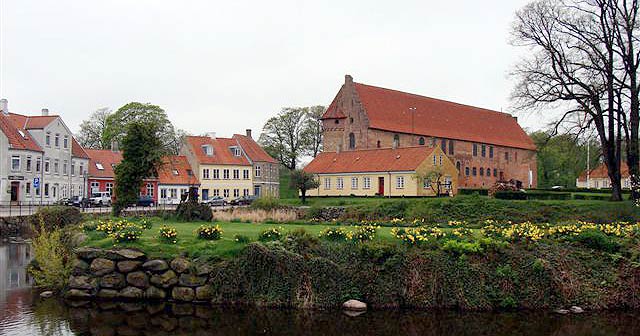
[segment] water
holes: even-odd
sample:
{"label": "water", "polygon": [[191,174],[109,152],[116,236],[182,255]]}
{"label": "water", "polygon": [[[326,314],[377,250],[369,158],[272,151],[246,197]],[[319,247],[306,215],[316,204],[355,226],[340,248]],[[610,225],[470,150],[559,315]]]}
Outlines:
{"label": "water", "polygon": [[267,309],[235,309],[186,304],[157,304],[70,302],[66,303],[57,299],[41,299],[30,288],[31,281],[24,269],[31,257],[29,246],[24,244],[7,244],[0,247],[0,335],[250,335],[447,335],[552,335],[556,336],[575,335],[640,335],[640,314],[633,312],[590,313],[581,315],[563,316],[547,313],[518,312],[514,313],[479,313],[400,311],[372,311],[353,317],[339,311],[302,311]]}

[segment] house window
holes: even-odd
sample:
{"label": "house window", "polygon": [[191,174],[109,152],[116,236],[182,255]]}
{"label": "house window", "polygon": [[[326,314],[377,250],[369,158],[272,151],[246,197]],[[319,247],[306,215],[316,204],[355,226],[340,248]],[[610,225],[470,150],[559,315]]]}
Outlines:
{"label": "house window", "polygon": [[477,156],[478,154],[478,145],[474,143],[473,146],[473,156]]}
{"label": "house window", "polygon": [[84,166],[81,162],[79,165],[79,176],[83,176],[84,174]]}
{"label": "house window", "polygon": [[363,180],[363,188],[366,189],[370,189],[371,187],[371,178],[369,177],[364,177]]}
{"label": "house window", "polygon": [[446,153],[447,149],[447,140],[445,139],[441,139],[441,150]]}
{"label": "house window", "polygon": [[239,197],[239,189],[234,189],[233,192],[233,197],[237,197],[235,198]]}
{"label": "house window", "polygon": [[493,146],[489,146],[489,158],[493,158],[494,156],[494,148]]}
{"label": "house window", "polygon": [[40,196],[40,189],[41,191],[40,187],[36,188],[35,189],[35,194],[36,196]]}
{"label": "house window", "polygon": [[59,174],[59,159],[55,159],[54,162],[54,172],[55,174]]}
{"label": "house window", "polygon": [[193,176],[193,173],[191,169],[187,169],[187,175],[189,176]]}
{"label": "house window", "polygon": [[65,160],[63,162],[63,173],[64,175],[68,175],[68,162],[69,161]]}
{"label": "house window", "polygon": [[203,151],[204,154],[208,156],[212,156],[213,154],[213,148],[209,145],[202,145],[201,147]]}
{"label": "house window", "polygon": [[48,159],[45,159],[44,167],[44,171],[45,173],[49,173],[50,171],[50,159],[46,158]]}
{"label": "house window", "polygon": [[339,190],[343,189],[344,185],[344,179],[340,177],[336,179],[336,189],[340,189]]}
{"label": "house window", "polygon": [[424,137],[420,137],[418,142],[420,146],[421,145],[425,145],[425,141]]}
{"label": "house window", "polygon": [[469,176],[470,175],[470,171],[469,167],[465,167],[465,176]]}
{"label": "house window", "polygon": [[481,155],[482,157],[486,157],[486,145],[483,144],[481,147]]}
{"label": "house window", "polygon": [[325,190],[329,190],[331,187],[331,179],[329,178],[325,178],[324,181],[324,188]]}
{"label": "house window", "polygon": [[162,199],[166,199],[167,197],[167,190],[165,189],[160,189],[160,194],[161,192],[160,197]]}
{"label": "house window", "polygon": [[397,176],[396,179],[396,189],[403,189],[405,183],[404,176]]}
{"label": "house window", "polygon": [[349,136],[349,149],[355,149],[356,144],[355,143],[355,135],[352,133],[350,133]]}
{"label": "house window", "polygon": [[439,157],[439,165],[442,166],[443,162],[443,158],[441,154]]}
{"label": "house window", "polygon": [[41,170],[41,158],[37,158],[36,161],[36,172],[40,172]]}
{"label": "house window", "polygon": [[233,179],[239,179],[240,177],[240,173],[239,169],[234,169],[233,172]]}
{"label": "house window", "polygon": [[49,197],[49,183],[45,183],[44,186],[44,195],[45,197]]}
{"label": "house window", "polygon": [[59,147],[60,143],[60,134],[55,134],[55,139],[54,141],[55,147]]}
{"label": "house window", "polygon": [[218,189],[214,189],[213,192],[213,196],[220,196],[220,190]]}
{"label": "house window", "polygon": [[91,187],[90,191],[93,193],[94,192],[98,192],[99,190],[99,182],[91,182],[90,187]]}
{"label": "house window", "polygon": [[477,176],[477,171],[476,167],[473,167],[472,170],[472,174],[473,176]]}
{"label": "house window", "polygon": [[486,175],[487,177],[491,177],[491,170],[488,166],[486,169]]}
{"label": "house window", "polygon": [[105,184],[107,185],[106,186],[105,191],[109,192],[110,196],[112,194],[114,183],[109,182]]}
{"label": "house window", "polygon": [[339,124],[339,120],[336,119],[335,122],[335,124]]}
{"label": "house window", "polygon": [[201,196],[203,200],[208,200],[209,198],[209,189],[202,189],[202,196]]}
{"label": "house window", "polygon": [[31,156],[27,156],[26,159],[26,170],[27,172],[31,172],[32,170],[32,160]]}
{"label": "house window", "polygon": [[358,189],[358,177],[352,177],[351,180],[351,188],[354,189]]}
{"label": "house window", "polygon": [[21,163],[20,156],[16,155],[13,155],[11,159],[11,170],[14,171],[19,171],[20,169]]}
{"label": "house window", "polygon": [[223,197],[228,198],[230,194],[230,193],[229,189],[223,189]]}
{"label": "house window", "polygon": [[146,194],[151,197],[153,197],[154,193],[154,188],[152,183],[147,183],[146,186]]}
{"label": "house window", "polygon": [[249,178],[249,171],[248,169],[244,169],[243,172],[243,179],[248,180]]}
{"label": "house window", "polygon": [[261,177],[261,166],[256,166],[255,169],[255,177]]}
{"label": "house window", "polygon": [[424,178],[423,181],[423,189],[429,189],[431,186],[431,180],[427,178]]}
{"label": "house window", "polygon": [[26,194],[29,195],[31,194],[31,182],[26,182],[25,191]]}
{"label": "house window", "polygon": [[63,141],[63,148],[67,149],[68,148],[68,144],[69,140],[67,135],[65,135]]}
{"label": "house window", "polygon": [[179,171],[177,169],[173,169],[172,171],[173,175],[178,176],[179,175]]}
{"label": "house window", "polygon": [[453,140],[449,140],[449,155],[454,155],[454,142]]}
{"label": "house window", "polygon": [[223,172],[223,179],[229,179],[230,177],[230,170],[228,169],[224,169]]}
{"label": "house window", "polygon": [[245,197],[250,195],[250,193],[249,189],[243,189],[243,196],[245,196]]}
{"label": "house window", "polygon": [[210,174],[208,173],[210,173],[209,169],[203,169],[203,174],[202,172],[203,179],[208,179],[210,178]]}
{"label": "house window", "polygon": [[433,157],[433,165],[435,166],[437,162],[437,159],[435,155],[433,155],[432,159]]}
{"label": "house window", "polygon": [[493,177],[497,177],[497,170],[495,167],[493,170]]}
{"label": "house window", "polygon": [[232,150],[233,154],[238,157],[241,156],[241,149],[237,147],[233,147]]}
{"label": "house window", "polygon": [[393,145],[396,149],[397,148],[400,146],[400,139],[398,134],[395,134],[393,140]]}
{"label": "house window", "polygon": [[51,138],[50,132],[47,132],[45,138],[45,142],[46,146],[50,146],[51,145],[50,142],[50,136]]}
{"label": "house window", "polygon": [[480,167],[479,171],[479,175],[482,176],[484,176],[484,168],[482,167]]}
{"label": "house window", "polygon": [[219,169],[213,169],[213,179],[217,179],[221,178],[219,176]]}

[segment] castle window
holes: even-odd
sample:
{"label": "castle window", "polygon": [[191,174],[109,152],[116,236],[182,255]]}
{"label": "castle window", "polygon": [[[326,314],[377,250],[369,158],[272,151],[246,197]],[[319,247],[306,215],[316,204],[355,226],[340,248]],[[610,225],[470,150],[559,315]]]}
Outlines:
{"label": "castle window", "polygon": [[355,135],[352,133],[350,133],[349,136],[349,149],[355,149],[356,144],[355,143]]}
{"label": "castle window", "polygon": [[461,169],[461,165],[460,161],[457,161],[456,163],[456,167],[459,172],[460,172]]}
{"label": "castle window", "polygon": [[395,148],[398,148],[400,146],[400,142],[399,135],[397,134],[395,134],[393,140],[393,144]]}
{"label": "castle window", "polygon": [[454,155],[454,142],[453,140],[449,140],[449,155]]}
{"label": "castle window", "polygon": [[484,176],[484,168],[482,167],[481,166],[479,171],[480,175],[480,176]]}
{"label": "castle window", "polygon": [[350,117],[349,120],[352,125],[354,121],[353,117]]}
{"label": "castle window", "polygon": [[381,147],[381,143],[379,139],[376,144],[376,147],[379,148]]}
{"label": "castle window", "polygon": [[441,139],[441,148],[444,153],[446,153],[447,149],[447,144],[446,139]]}
{"label": "castle window", "polygon": [[472,174],[473,176],[477,176],[477,171],[476,167],[473,167],[472,170]]}
{"label": "castle window", "polygon": [[425,141],[424,137],[420,137],[419,140],[419,145],[425,145]]}
{"label": "castle window", "polygon": [[469,167],[465,167],[465,175],[468,176],[470,175],[470,171]]}
{"label": "castle window", "polygon": [[478,154],[478,145],[474,143],[473,146],[473,156],[477,156]]}
{"label": "castle window", "polygon": [[489,146],[489,158],[493,158],[494,156],[494,148],[493,146]]}
{"label": "castle window", "polygon": [[482,157],[486,157],[486,145],[483,144],[481,148]]}
{"label": "castle window", "polygon": [[496,177],[497,177],[497,170],[495,167],[493,170],[493,176]]}
{"label": "castle window", "polygon": [[335,124],[339,124],[339,120],[337,118],[335,121]]}

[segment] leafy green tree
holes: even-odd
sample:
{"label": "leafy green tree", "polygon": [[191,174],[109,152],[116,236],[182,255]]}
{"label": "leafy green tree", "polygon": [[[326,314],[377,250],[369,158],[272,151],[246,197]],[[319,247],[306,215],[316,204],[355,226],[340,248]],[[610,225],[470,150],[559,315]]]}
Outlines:
{"label": "leafy green tree", "polygon": [[304,137],[307,141],[306,145],[305,154],[311,156],[315,158],[322,150],[322,122],[320,119],[326,110],[325,106],[317,105],[319,106],[313,106],[306,108],[307,112],[306,123],[304,131]]}
{"label": "leafy green tree", "polygon": [[117,216],[124,209],[137,201],[140,188],[144,179],[153,176],[157,176],[157,169],[161,163],[162,153],[162,144],[160,140],[157,136],[157,125],[140,121],[129,122],[122,143],[121,148],[123,152],[123,158],[120,164],[117,165],[115,170],[116,180],[116,200],[113,206],[113,214]]}
{"label": "leafy green tree", "polygon": [[107,119],[112,113],[112,109],[105,107],[97,110],[90,115],[88,119],[83,121],[80,125],[80,130],[76,137],[78,141],[84,148],[99,149],[108,149],[111,145],[105,137],[105,130],[107,126]]}
{"label": "leafy green tree", "polygon": [[106,120],[106,126],[103,135],[103,143],[111,144],[112,141],[122,142],[127,133],[128,127],[131,123],[138,122],[151,125],[155,131],[162,145],[161,150],[165,153],[172,154],[176,154],[177,142],[181,135],[176,132],[166,113],[161,107],[147,103],[131,102],[121,107],[114,113],[108,116]]}
{"label": "leafy green tree", "polygon": [[[574,136],[566,134],[552,136],[550,132],[540,131],[529,134],[538,148],[537,159],[537,165],[538,183],[539,187],[546,188],[554,186],[562,186],[570,188],[575,187],[576,178],[587,168],[587,145],[586,141],[582,141]],[[597,165],[601,156],[601,153],[598,141],[593,138],[590,145],[590,161],[589,165],[592,169]]]}
{"label": "leafy green tree", "polygon": [[306,202],[306,192],[311,189],[315,189],[319,187],[319,182],[315,179],[314,175],[306,172],[302,170],[292,170],[290,178],[290,186],[296,190],[299,190],[302,203],[305,204]]}

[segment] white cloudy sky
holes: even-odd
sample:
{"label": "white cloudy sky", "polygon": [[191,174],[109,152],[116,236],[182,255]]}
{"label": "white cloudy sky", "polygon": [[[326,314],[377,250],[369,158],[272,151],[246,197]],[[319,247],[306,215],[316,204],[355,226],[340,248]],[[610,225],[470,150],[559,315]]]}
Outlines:
{"label": "white cloudy sky", "polygon": [[[507,77],[509,69],[525,51],[508,45],[509,29],[515,11],[526,4],[527,0],[391,1],[265,1],[57,0],[0,0],[0,96],[8,99],[11,111],[19,113],[37,113],[43,106],[61,115],[73,130],[95,109],[106,106],[115,109],[130,101],[151,102],[164,108],[176,126],[195,134],[213,130],[223,136],[249,129],[259,130],[267,119],[284,106],[328,105],[343,82],[345,74],[351,74],[356,81],[498,110],[509,111],[509,94],[513,84]],[[521,125],[531,129],[540,128],[538,117],[519,114]]]}

